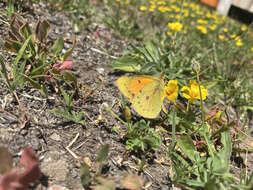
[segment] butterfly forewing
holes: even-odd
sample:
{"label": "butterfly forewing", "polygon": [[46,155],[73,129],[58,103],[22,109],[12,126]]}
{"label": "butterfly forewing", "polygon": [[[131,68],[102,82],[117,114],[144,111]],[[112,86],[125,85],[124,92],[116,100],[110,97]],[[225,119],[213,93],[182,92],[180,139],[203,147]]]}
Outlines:
{"label": "butterfly forewing", "polygon": [[148,76],[133,76],[127,77],[129,76],[122,76],[124,77],[120,77],[116,82],[117,85],[122,94],[127,97],[131,100],[133,100],[135,97],[140,91],[144,86],[153,81],[154,81],[154,77]]}

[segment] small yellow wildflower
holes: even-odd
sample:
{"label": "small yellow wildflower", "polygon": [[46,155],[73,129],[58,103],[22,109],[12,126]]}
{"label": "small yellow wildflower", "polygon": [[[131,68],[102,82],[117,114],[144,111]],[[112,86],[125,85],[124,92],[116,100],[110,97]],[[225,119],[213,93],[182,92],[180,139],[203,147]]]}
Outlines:
{"label": "small yellow wildflower", "polygon": [[252,46],[250,50],[251,50],[252,53],[253,51],[253,47]]}
{"label": "small yellow wildflower", "polygon": [[220,35],[217,37],[221,40],[224,40],[225,36],[221,35]]}
{"label": "small yellow wildflower", "polygon": [[184,7],[188,7],[186,6],[190,5],[186,2],[184,2],[183,5]]}
{"label": "small yellow wildflower", "polygon": [[158,9],[159,11],[163,13],[167,11],[168,9],[168,7],[162,6],[161,5]]}
{"label": "small yellow wildflower", "polygon": [[162,100],[162,101],[167,97],[171,102],[175,102],[176,99],[178,95],[178,81],[176,80],[170,80],[166,86],[165,86],[163,95]]}
{"label": "small yellow wildflower", "polygon": [[151,5],[150,9],[149,7],[149,12],[154,12],[154,11],[156,7],[156,5]]}
{"label": "small yellow wildflower", "polygon": [[227,30],[229,29],[225,28],[222,30],[226,33],[229,31]]}
{"label": "small yellow wildflower", "polygon": [[166,2],[164,1],[158,1],[158,3],[156,4],[161,5],[166,5]]}
{"label": "small yellow wildflower", "polygon": [[202,24],[207,24],[209,22],[206,20],[199,19],[198,18],[197,23]]}
{"label": "small yellow wildflower", "polygon": [[147,7],[145,6],[141,6],[140,9],[140,11],[146,11],[147,9]]}
{"label": "small yellow wildflower", "polygon": [[175,23],[168,23],[168,27],[174,32],[177,32],[182,30],[183,25],[182,24],[178,22],[173,22]]}
{"label": "small yellow wildflower", "polygon": [[247,30],[247,26],[246,25],[242,25],[241,27],[241,31],[246,31]]}
{"label": "small yellow wildflower", "polygon": [[242,39],[238,39],[236,42],[236,45],[239,47],[241,47],[243,44],[241,40]]}
{"label": "small yellow wildflower", "polygon": [[234,34],[232,34],[231,37],[232,38],[235,40],[239,40],[240,38],[241,37]]}
{"label": "small yellow wildflower", "polygon": [[116,0],[116,2],[120,3],[120,0]]}
{"label": "small yellow wildflower", "polygon": [[209,13],[207,13],[206,16],[206,18],[211,18],[213,16]]}
{"label": "small yellow wildflower", "polygon": [[213,31],[218,27],[216,25],[212,25],[208,27],[210,28],[209,29]]}
{"label": "small yellow wildflower", "polygon": [[193,18],[195,17],[195,14],[192,13],[190,16]]}
{"label": "small yellow wildflower", "polygon": [[197,27],[196,25],[196,29],[200,31],[201,31],[202,34],[207,34],[207,29],[203,26],[198,25]]}
{"label": "small yellow wildflower", "polygon": [[167,33],[168,36],[171,36],[172,34],[169,30]]}
{"label": "small yellow wildflower", "polygon": [[[192,103],[195,101],[193,100],[199,99],[200,101],[200,94],[199,87],[198,83],[194,80],[190,80],[189,85],[190,86],[183,86],[181,89],[181,90],[183,97],[184,97],[189,100],[190,103]],[[204,86],[200,85],[201,92],[202,98],[202,100],[205,100],[208,95],[208,91],[207,90]]]}

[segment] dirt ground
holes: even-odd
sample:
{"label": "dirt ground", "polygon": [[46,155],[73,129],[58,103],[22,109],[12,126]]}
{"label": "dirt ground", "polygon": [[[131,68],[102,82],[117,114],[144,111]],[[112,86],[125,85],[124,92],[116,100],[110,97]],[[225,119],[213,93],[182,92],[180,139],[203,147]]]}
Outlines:
{"label": "dirt ground", "polygon": [[[53,91],[49,93],[49,99],[46,99],[37,91],[28,86],[22,90],[18,90],[18,95],[31,122],[22,130],[15,116],[19,118],[18,105],[14,98],[0,78],[0,99],[1,103],[0,120],[0,144],[6,146],[14,156],[17,163],[20,152],[26,145],[31,146],[39,157],[41,162],[40,166],[43,173],[43,176],[38,183],[32,186],[31,189],[46,189],[56,184],[66,188],[75,190],[84,189],[81,184],[80,177],[80,162],[75,157],[84,158],[91,161],[91,166],[95,171],[96,153],[101,146],[108,143],[110,146],[109,159],[107,165],[107,170],[105,176],[121,177],[129,173],[134,173],[139,175],[143,178],[144,184],[153,190],[165,190],[172,189],[170,181],[170,164],[161,160],[166,157],[166,147],[162,147],[153,155],[157,156],[148,158],[147,165],[142,172],[138,172],[138,155],[128,155],[126,151],[121,137],[127,131],[120,122],[104,109],[104,105],[109,105],[116,114],[120,115],[120,111],[119,107],[120,101],[119,91],[115,85],[116,78],[123,74],[117,72],[110,67],[111,60],[109,56],[102,54],[95,50],[103,51],[104,48],[109,52],[111,56],[119,57],[122,53],[124,49],[128,48],[128,43],[114,36],[112,31],[99,23],[94,23],[87,28],[77,33],[73,30],[69,16],[63,12],[52,12],[46,8],[43,4],[34,5],[34,13],[28,13],[25,17],[33,27],[41,19],[47,19],[51,25],[50,38],[54,40],[61,36],[65,39],[65,49],[71,48],[73,36],[77,39],[77,44],[71,56],[74,63],[72,72],[77,76],[79,85],[82,90],[80,96],[85,97],[90,91],[90,89],[95,89],[93,93],[87,98],[84,104],[81,98],[74,101],[75,110],[83,110],[85,113],[85,124],[81,125],[73,124],[48,112],[60,106],[60,102],[59,95]],[[6,25],[1,23],[0,28],[1,38],[5,38],[7,34]],[[96,25],[105,29],[99,32],[99,37],[96,37]],[[74,138],[75,140],[69,149],[75,154],[71,154],[66,148]],[[113,133],[112,128],[119,126],[119,134]],[[8,65],[8,60],[5,55],[5,61]],[[1,4],[1,10],[5,9]],[[239,169],[236,165],[235,171]],[[166,142],[165,137],[162,141]]]}
{"label": "dirt ground", "polygon": [[[101,146],[108,143],[110,147],[107,176],[123,176],[129,173],[137,173],[138,168],[137,163],[139,159],[133,155],[125,158],[125,149],[120,135],[112,132],[112,128],[120,126],[120,133],[124,134],[125,129],[112,115],[105,110],[103,105],[109,105],[115,113],[119,113],[119,92],[115,85],[115,81],[120,73],[115,72],[109,65],[111,61],[109,57],[96,51],[106,49],[111,55],[116,57],[120,56],[123,50],[128,47],[127,43],[122,40],[115,37],[110,30],[106,28],[99,33],[99,38],[96,38],[96,32],[93,26],[97,25],[104,28],[104,26],[97,23],[82,31],[77,33],[74,32],[69,17],[63,13],[51,12],[41,5],[35,5],[33,14],[28,13],[25,17],[29,22],[33,28],[39,19],[47,19],[51,26],[49,37],[54,40],[61,36],[65,39],[65,45],[66,49],[71,48],[73,36],[78,41],[71,57],[74,63],[73,68],[73,73],[77,76],[80,87],[83,90],[81,96],[84,97],[90,92],[90,89],[97,89],[87,99],[84,104],[81,99],[74,101],[74,106],[76,110],[84,110],[86,123],[83,125],[79,125],[68,122],[49,113],[49,110],[52,110],[60,106],[59,98],[59,94],[53,93],[49,93],[49,99],[47,100],[37,91],[29,87],[23,89],[18,91],[18,95],[23,105],[30,120],[29,125],[22,129],[14,116],[19,116],[18,105],[1,79],[0,80],[0,90],[1,104],[4,109],[0,113],[0,144],[8,147],[11,153],[15,156],[17,160],[21,150],[28,144],[35,150],[41,161],[41,169],[44,175],[41,179],[39,184],[37,184],[31,189],[46,189],[54,184],[58,184],[69,189],[83,189],[80,179],[80,164],[76,158],[65,149],[77,135],[78,137],[70,148],[79,158],[87,158],[91,161],[91,165],[95,165],[96,161],[96,153]],[[145,184],[152,182],[151,189],[167,189],[170,182],[168,178],[169,167],[155,162],[152,157],[152,164],[148,165],[140,175],[143,177]],[[7,33],[6,26],[1,23],[1,37],[5,38]],[[165,157],[165,152],[161,150],[156,153]],[[4,60],[7,64],[9,60]]]}

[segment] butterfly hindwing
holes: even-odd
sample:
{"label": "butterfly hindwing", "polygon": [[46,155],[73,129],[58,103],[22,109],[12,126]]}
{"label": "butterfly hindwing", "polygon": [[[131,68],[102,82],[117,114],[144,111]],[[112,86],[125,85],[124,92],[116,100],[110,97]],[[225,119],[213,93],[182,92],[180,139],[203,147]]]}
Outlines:
{"label": "butterfly hindwing", "polygon": [[155,118],[160,113],[162,105],[162,100],[161,100],[163,93],[163,88],[159,80],[154,80],[154,81],[144,86],[135,97],[133,101],[133,107],[135,110],[135,111],[141,115],[146,118]]}

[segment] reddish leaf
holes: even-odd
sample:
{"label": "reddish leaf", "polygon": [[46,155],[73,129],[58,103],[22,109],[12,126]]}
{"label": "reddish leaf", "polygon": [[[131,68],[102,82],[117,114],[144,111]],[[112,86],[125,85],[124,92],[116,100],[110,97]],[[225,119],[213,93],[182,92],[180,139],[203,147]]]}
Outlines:
{"label": "reddish leaf", "polygon": [[25,147],[23,151],[21,156],[20,163],[25,168],[23,169],[17,168],[12,170],[3,176],[0,180],[0,190],[25,190],[28,188],[29,184],[38,180],[41,175],[41,172],[39,168],[39,160],[36,156],[35,153],[31,147]]}
{"label": "reddish leaf", "polygon": [[61,63],[57,63],[53,65],[53,69],[54,68],[59,71],[66,70],[71,70],[72,69],[73,61],[71,60],[67,60]]}

